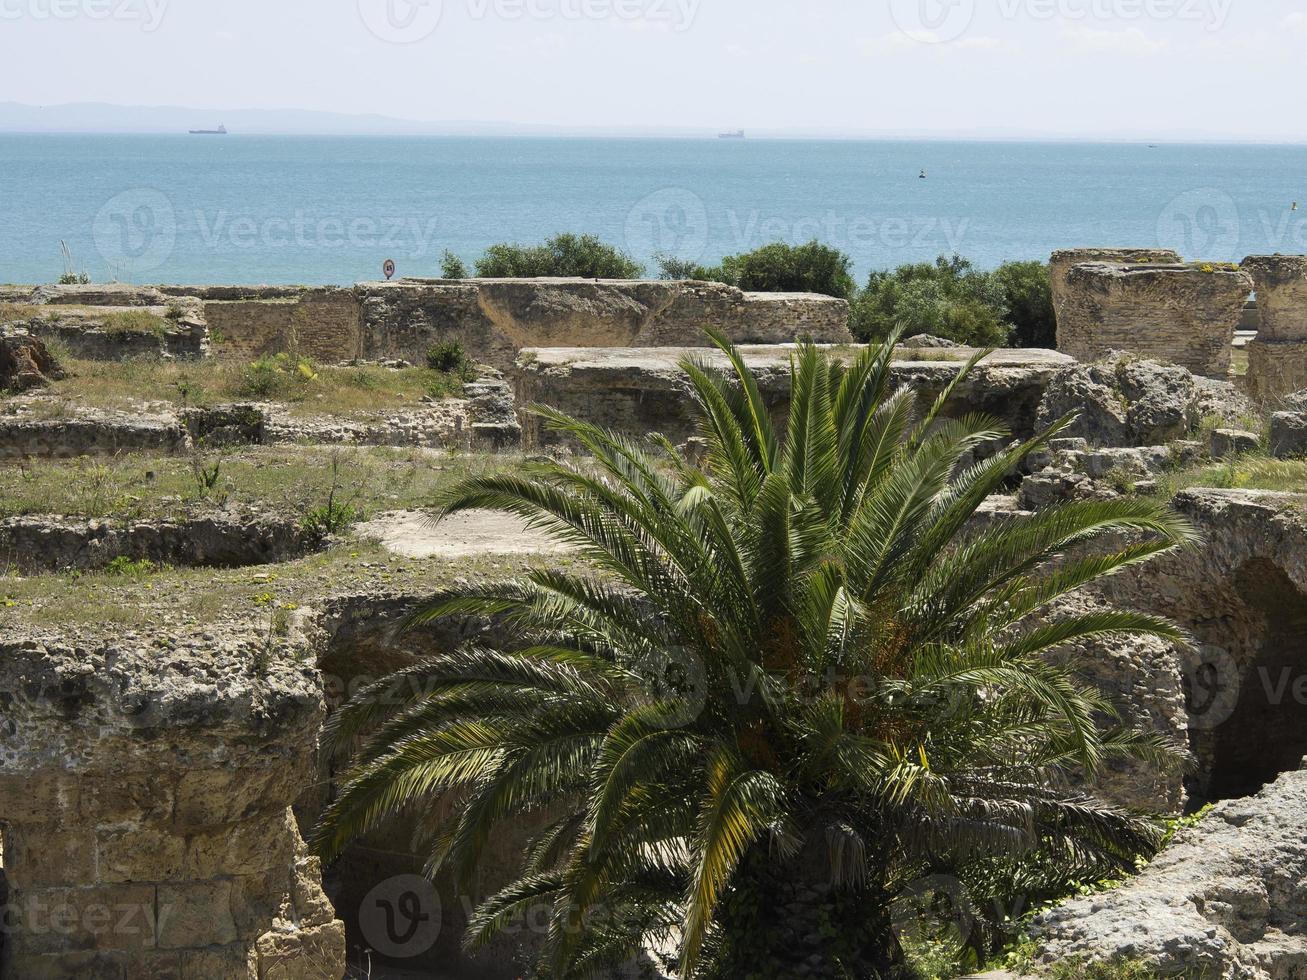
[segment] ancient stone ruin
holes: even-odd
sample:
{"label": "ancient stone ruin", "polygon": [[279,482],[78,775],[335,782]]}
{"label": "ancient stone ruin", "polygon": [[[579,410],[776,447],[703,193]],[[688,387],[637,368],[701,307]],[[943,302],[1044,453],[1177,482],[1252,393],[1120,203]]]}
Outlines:
{"label": "ancient stone ruin", "polygon": [[[514,980],[537,937],[526,923],[510,942],[470,955],[459,948],[470,905],[493,891],[534,830],[524,825],[497,846],[471,892],[438,877],[429,943],[386,953],[374,918],[424,866],[403,820],[354,844],[326,874],[302,843],[332,791],[334,763],[318,748],[323,719],[366,681],[505,627],[476,617],[398,634],[404,616],[450,583],[574,560],[516,523],[480,513],[432,529],[423,514],[441,474],[517,471],[533,454],[568,452],[525,406],[540,401],[639,439],[655,431],[692,450],[695,436],[680,359],[720,360],[699,330],[713,325],[741,343],[771,411],[781,418],[790,403],[788,364],[798,338],[848,345],[847,304],[823,296],[747,294],[719,284],[406,280],[348,288],[71,286],[5,290],[15,344],[47,384],[8,383],[0,402],[0,482],[29,503],[0,517],[0,908],[0,977],[337,978],[392,966]],[[1177,473],[1250,454],[1307,457],[1307,398],[1295,400],[1307,316],[1298,317],[1307,259],[1249,258],[1247,271],[1183,263],[1166,250],[1082,250],[1053,256],[1060,351],[997,351],[958,389],[946,415],[986,411],[1023,439],[1074,410],[1081,419],[986,503],[978,519],[998,521],[1060,501],[1165,493],[1204,535],[1190,551],[1128,571],[1050,611],[1050,617],[1107,604],[1175,617],[1197,643],[1092,639],[1067,652],[1076,671],[1112,697],[1127,721],[1171,738],[1187,752],[1187,765],[1163,772],[1114,765],[1095,790],[1124,805],[1171,815],[1217,801],[1212,821],[1113,898],[1081,901],[1040,922],[1044,954],[1139,952],[1165,964],[1221,967],[1231,977],[1290,977],[1307,956],[1300,928],[1301,761],[1307,753],[1307,680],[1307,524],[1301,495],[1168,485]],[[311,383],[300,397],[195,398],[188,386],[206,370],[283,352],[308,356],[322,369],[359,371],[360,392],[343,411],[320,410]],[[912,341],[892,365],[891,380],[928,403],[949,385],[973,351]],[[443,341],[460,341],[478,368],[441,395],[392,391]],[[126,404],[100,403],[76,373],[132,372],[161,364],[169,381]],[[1228,373],[1235,326],[1255,284],[1263,331],[1250,353],[1249,389],[1277,412],[1248,400]],[[329,487],[359,513],[323,524],[327,500],[300,486]],[[338,454],[376,482],[362,488],[333,476]],[[154,328],[124,332],[113,315],[152,313]],[[74,365],[67,379],[39,353],[46,340]],[[48,503],[23,488],[56,472]],[[1204,870],[1193,863],[1214,847],[1221,857]]]}
{"label": "ancient stone ruin", "polygon": [[1248,347],[1249,366],[1248,381],[1250,393],[1259,400],[1268,403],[1307,387],[1307,256],[1276,256],[1250,256],[1241,264],[1254,278],[1260,315],[1259,333]]}
{"label": "ancient stone ruin", "polygon": [[1234,336],[1254,281],[1237,267],[1202,264],[1115,264],[1098,262],[1073,265],[1065,275],[1058,304],[1058,349],[1082,361],[1094,361],[1117,349],[1170,361],[1202,376],[1223,377],[1229,372]]}

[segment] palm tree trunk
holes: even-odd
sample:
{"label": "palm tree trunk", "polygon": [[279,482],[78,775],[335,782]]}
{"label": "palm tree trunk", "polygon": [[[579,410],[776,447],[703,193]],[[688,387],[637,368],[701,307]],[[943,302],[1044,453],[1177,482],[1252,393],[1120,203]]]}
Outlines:
{"label": "palm tree trunk", "polygon": [[744,860],[735,887],[719,908],[720,940],[713,980],[746,977],[773,980],[803,977],[818,980],[897,980],[906,976],[904,957],[892,925],[889,899],[881,882],[870,881],[860,889],[839,888],[830,883],[829,869],[809,851],[794,860],[782,863],[764,848],[756,848]]}

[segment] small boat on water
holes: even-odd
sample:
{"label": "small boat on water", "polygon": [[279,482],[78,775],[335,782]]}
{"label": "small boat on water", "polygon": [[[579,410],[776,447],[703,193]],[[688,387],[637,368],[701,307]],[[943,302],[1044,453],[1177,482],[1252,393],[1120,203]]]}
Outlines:
{"label": "small boat on water", "polygon": [[192,135],[228,135],[228,130],[223,123],[216,129],[198,129],[188,131]]}
{"label": "small boat on water", "polygon": [[919,175],[919,179],[928,179],[928,173],[924,168]]}
{"label": "small boat on water", "polygon": [[746,138],[745,131],[742,129],[737,131],[724,133],[719,134],[719,139],[728,140],[742,140]]}

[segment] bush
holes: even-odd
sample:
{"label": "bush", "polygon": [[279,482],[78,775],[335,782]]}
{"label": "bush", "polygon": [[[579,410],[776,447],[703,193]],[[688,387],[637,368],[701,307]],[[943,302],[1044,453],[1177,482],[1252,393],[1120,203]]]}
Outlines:
{"label": "bush", "polygon": [[476,263],[477,276],[487,278],[519,278],[572,277],[606,279],[640,279],[645,269],[626,254],[590,235],[561,234],[538,246],[526,247],[514,244],[492,245]]}
{"label": "bush", "polygon": [[950,258],[941,255],[935,262],[904,265],[892,271],[873,272],[864,291],[854,300],[850,326],[855,336],[862,341],[883,340],[898,325],[903,325],[908,336],[926,333],[975,347],[1002,346],[1008,342],[1007,307],[1004,291],[994,275],[977,270],[968,260],[956,255]]}
{"label": "bush", "polygon": [[442,373],[455,373],[464,374],[470,370],[471,364],[461,340],[455,339],[440,342],[428,350],[426,357],[428,366],[432,370]]}
{"label": "bush", "polygon": [[1050,273],[1047,264],[1036,261],[1003,263],[994,274],[1004,293],[1011,333],[1011,342],[1018,347],[1051,349],[1056,347],[1056,317],[1052,303]]}
{"label": "bush", "polygon": [[463,260],[446,248],[442,256],[442,278],[447,279],[458,280],[470,278],[469,272]]}
{"label": "bush", "polygon": [[251,363],[242,374],[236,386],[237,392],[240,396],[264,399],[298,400],[306,396],[308,387],[319,379],[316,368],[309,359],[282,353],[273,356],[262,357]]}
{"label": "bush", "polygon": [[725,257],[718,267],[704,267],[668,256],[659,256],[660,279],[689,279],[723,282],[747,291],[764,292],[811,292],[847,299],[855,292],[856,286],[850,271],[851,259],[842,252],[815,241],[797,247],[784,243],[774,243],[748,253]]}

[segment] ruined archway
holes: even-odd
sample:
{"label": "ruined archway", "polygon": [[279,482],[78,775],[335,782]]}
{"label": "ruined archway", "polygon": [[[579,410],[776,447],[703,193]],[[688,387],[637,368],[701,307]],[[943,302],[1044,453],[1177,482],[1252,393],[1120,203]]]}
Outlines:
{"label": "ruined archway", "polygon": [[1254,559],[1240,568],[1233,579],[1237,593],[1246,607],[1247,647],[1226,661],[1236,673],[1223,714],[1229,714],[1219,725],[1195,727],[1189,739],[1198,765],[1191,786],[1191,797],[1199,803],[1253,795],[1284,772],[1299,768],[1307,752],[1307,597],[1278,565],[1266,559]]}

